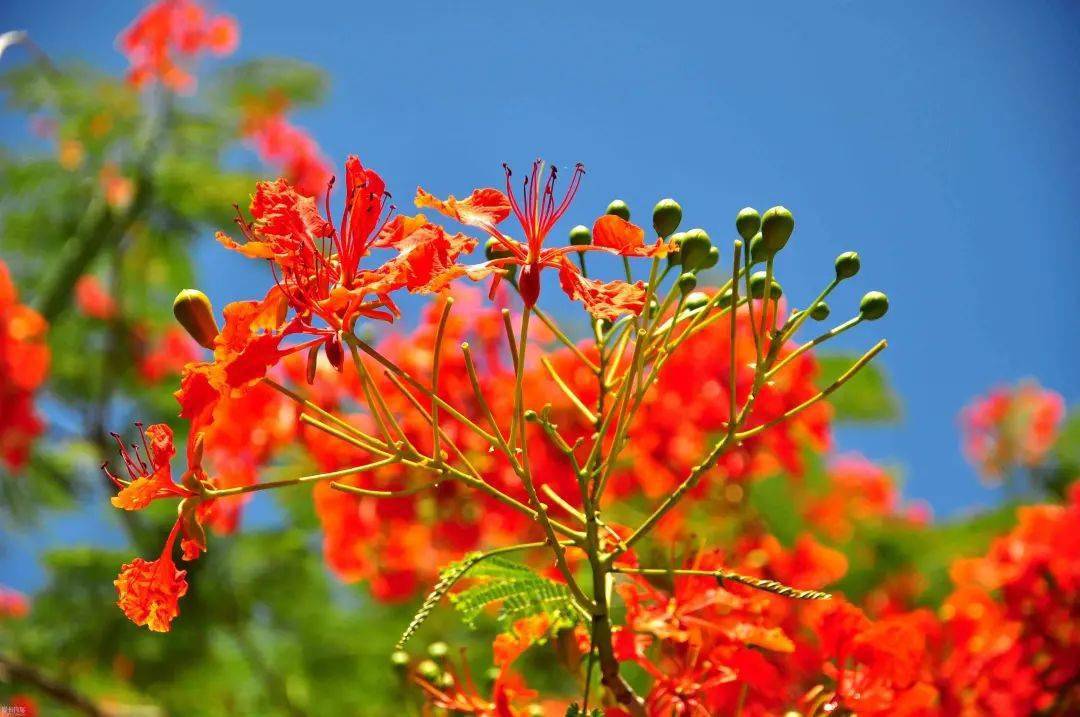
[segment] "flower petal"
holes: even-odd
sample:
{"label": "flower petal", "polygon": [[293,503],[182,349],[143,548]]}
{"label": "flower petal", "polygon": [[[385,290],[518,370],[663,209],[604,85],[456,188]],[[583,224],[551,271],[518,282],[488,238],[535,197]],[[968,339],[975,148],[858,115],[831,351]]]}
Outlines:
{"label": "flower petal", "polygon": [[599,319],[613,320],[625,313],[640,314],[644,306],[646,292],[643,282],[639,281],[633,284],[622,281],[603,282],[584,277],[572,263],[564,259],[559,266],[559,275],[561,288],[571,299],[581,301],[592,316]]}
{"label": "flower petal", "polygon": [[460,200],[451,195],[445,200],[441,200],[419,187],[414,202],[418,208],[431,208],[463,224],[480,227],[497,224],[509,216],[511,209],[509,199],[501,192],[492,188],[475,189],[468,198]]}
{"label": "flower petal", "polygon": [[644,240],[644,230],[619,216],[606,214],[596,220],[592,230],[594,246],[611,250],[619,255],[644,257],[665,256],[672,247],[659,239],[654,245],[645,245]]}

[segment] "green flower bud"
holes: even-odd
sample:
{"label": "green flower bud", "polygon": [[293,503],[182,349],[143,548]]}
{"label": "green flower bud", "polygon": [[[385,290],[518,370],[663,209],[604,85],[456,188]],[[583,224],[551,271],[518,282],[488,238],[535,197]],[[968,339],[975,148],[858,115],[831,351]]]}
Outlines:
{"label": "green flower bud", "polygon": [[701,308],[707,304],[709,300],[709,296],[703,292],[696,292],[696,291],[687,295],[684,301],[684,305],[687,310],[696,310]]}
{"label": "green flower bud", "polygon": [[711,268],[717,264],[720,258],[719,249],[713,245],[710,249],[707,255],[704,264],[699,268],[703,269],[707,269]]}
{"label": "green flower bud", "polygon": [[749,248],[751,264],[756,264],[764,262],[768,257],[768,253],[765,248],[762,234],[759,232],[750,240]]}
{"label": "green flower bud", "polygon": [[686,271],[693,272],[704,266],[709,259],[708,254],[712,247],[710,237],[703,229],[696,228],[687,231],[680,245],[681,263]]}
{"label": "green flower bud", "polygon": [[676,232],[669,237],[670,241],[674,244],[675,248],[673,251],[669,252],[667,256],[668,266],[676,266],[680,265],[682,260],[681,253],[681,244],[687,234],[684,232]]}
{"label": "green flower bud", "polygon": [[761,225],[761,217],[757,210],[751,207],[744,207],[738,214],[736,218],[736,227],[738,232],[743,239],[748,242],[752,241],[753,237],[760,231]]}
{"label": "green flower bud", "polygon": [[648,315],[650,319],[654,318],[658,312],[659,308],[659,304],[656,299],[651,299],[649,304]]}
{"label": "green flower bud", "polygon": [[449,647],[447,643],[442,641],[438,641],[430,644],[427,649],[429,656],[436,660],[441,660],[446,658],[449,653]]}
{"label": "green flower bud", "polygon": [[437,685],[440,689],[449,690],[453,688],[455,684],[455,680],[452,674],[448,672],[444,672],[439,677],[437,681]]}
{"label": "green flower bud", "polygon": [[694,290],[697,285],[697,278],[695,274],[691,273],[684,273],[679,278],[677,283],[681,294],[685,296]]}
{"label": "green flower bud", "polygon": [[494,238],[489,238],[484,245],[484,251],[486,259],[490,261],[501,258],[509,257],[511,254],[499,240]]}
{"label": "green flower bud", "polygon": [[415,672],[425,679],[430,681],[435,679],[440,675],[441,670],[437,663],[429,659],[425,659],[418,664]]}
{"label": "green flower bud", "polygon": [[[751,275],[749,285],[751,296],[756,299],[760,299],[764,297],[765,291],[766,271],[758,271]],[[782,295],[782,286],[773,278],[771,286],[770,297],[773,299],[779,299]]]}
{"label": "green flower bud", "polygon": [[857,252],[850,251],[840,254],[835,261],[835,266],[836,276],[839,281],[853,277],[859,272],[861,264],[859,256]]}
{"label": "green flower bud", "polygon": [[618,216],[627,221],[630,219],[630,210],[627,204],[622,199],[615,199],[607,207],[606,213]]}
{"label": "green flower bud", "polygon": [[761,231],[764,241],[765,248],[772,253],[778,252],[785,246],[793,231],[795,224],[793,216],[789,210],[782,206],[777,206],[766,211],[762,218]]}
{"label": "green flower bud", "polygon": [[732,304],[733,296],[733,292],[730,288],[725,290],[718,301],[717,304],[719,308],[726,308]]}
{"label": "green flower bud", "polygon": [[816,321],[824,321],[830,314],[830,308],[823,300],[814,305],[810,312],[810,318]]}
{"label": "green flower bud", "polygon": [[502,674],[500,668],[496,667],[490,667],[485,671],[484,676],[488,683],[493,682]]}
{"label": "green flower bud", "polygon": [[574,246],[586,246],[592,244],[592,238],[590,229],[583,225],[577,225],[570,230],[569,237],[570,244]]}
{"label": "green flower bud", "polygon": [[865,294],[860,303],[860,316],[865,320],[871,321],[879,319],[887,313],[889,306],[888,298],[884,293],[877,291],[872,291]]}
{"label": "green flower bud", "polygon": [[682,218],[682,210],[680,205],[673,199],[669,198],[664,198],[655,205],[653,212],[653,227],[659,237],[667,237],[673,233],[678,227]]}
{"label": "green flower bud", "polygon": [[187,332],[193,338],[202,346],[210,349],[214,349],[214,340],[218,334],[219,330],[215,319],[211,302],[203,292],[193,289],[185,289],[178,293],[174,301],[173,308],[174,316]]}
{"label": "green flower bud", "polygon": [[410,657],[408,653],[402,650],[398,650],[391,654],[390,659],[392,667],[397,671],[403,671],[409,665]]}

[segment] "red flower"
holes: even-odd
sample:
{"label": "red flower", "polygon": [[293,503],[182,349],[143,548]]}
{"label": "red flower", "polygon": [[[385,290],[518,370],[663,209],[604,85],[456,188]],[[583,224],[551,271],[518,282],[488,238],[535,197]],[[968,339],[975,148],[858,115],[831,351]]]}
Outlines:
{"label": "red flower", "polygon": [[166,377],[179,375],[187,364],[197,361],[199,357],[198,346],[186,331],[179,327],[170,327],[151,344],[148,351],[139,358],[138,365],[139,378],[150,384],[157,384]]}
{"label": "red flower", "polygon": [[98,278],[93,275],[88,274],[82,276],[77,280],[74,288],[76,306],[83,315],[92,318],[102,320],[109,320],[115,316],[117,307],[114,299],[104,288]]}
{"label": "red flower", "polygon": [[[584,165],[576,165],[570,184],[561,201],[556,200],[554,190],[558,170],[553,166],[542,191],[539,187],[544,163],[538,160],[533,163],[532,172],[525,180],[520,201],[515,198],[511,184],[511,169],[504,164],[507,194],[491,188],[475,190],[465,201],[451,197],[441,201],[418,186],[415,202],[418,207],[430,207],[459,222],[480,228],[497,240],[508,256],[494,259],[474,268],[470,276],[479,278],[493,270],[513,266],[519,266],[518,286],[526,307],[534,306],[539,296],[541,271],[545,268],[558,268],[562,288],[570,298],[581,301],[596,318],[613,318],[627,312],[639,314],[644,305],[645,290],[643,282],[632,284],[623,281],[602,282],[585,278],[568,258],[571,253],[597,250],[627,256],[651,255],[641,247],[642,230],[616,216],[617,224],[601,218],[596,224],[601,230],[601,241],[590,247],[569,246],[554,248],[543,246],[548,233],[568,209],[584,175]],[[509,216],[512,210],[522,228],[526,240],[523,245],[506,235],[495,226]],[[667,249],[660,241],[652,254],[661,254]],[[492,292],[500,278],[497,273]]]}
{"label": "red flower", "polygon": [[175,454],[172,429],[164,424],[153,424],[143,431],[142,424],[136,423],[142,438],[142,445],[133,444],[128,448],[117,433],[112,434],[118,445],[129,477],[126,481],[119,478],[110,471],[106,463],[101,468],[121,491],[110,500],[115,507],[127,510],[141,510],[158,498],[183,498],[195,495],[192,491],[172,481],[170,461]]}
{"label": "red flower", "polygon": [[44,424],[34,407],[34,394],[44,381],[49,368],[50,351],[44,339],[48,324],[35,310],[18,302],[18,295],[5,264],[0,260],[0,462],[12,471],[18,471],[26,464],[33,441],[44,431]]}
{"label": "red flower", "polygon": [[172,551],[180,526],[179,520],[174,526],[158,559],[151,561],[138,558],[123,566],[115,583],[119,597],[117,604],[131,621],[140,626],[147,626],[151,631],[168,632],[172,621],[179,613],[178,600],[187,592],[186,572],[176,568],[171,556]]}
{"label": "red flower", "polygon": [[194,89],[195,81],[184,64],[206,51],[216,55],[225,55],[235,51],[238,39],[238,30],[234,19],[226,15],[211,16],[196,0],[159,0],[141,13],[130,26],[119,35],[118,43],[131,64],[127,80],[136,87],[142,87],[151,82],[158,81],[175,91],[188,92]]}
{"label": "red flower", "polygon": [[13,589],[0,585],[0,619],[7,618],[19,619],[28,615],[30,607],[28,598],[22,593]]}
{"label": "red flower", "polygon": [[[240,245],[220,231],[216,237],[223,245],[251,257],[271,260],[281,295],[297,313],[296,323],[289,329],[318,337],[332,366],[340,370],[343,357],[340,333],[351,330],[358,317],[392,321],[398,312],[389,294],[402,288],[421,293],[440,289],[461,271],[453,264],[460,253],[473,250],[476,241],[459,234],[450,237],[441,227],[428,224],[422,216],[386,221],[385,185],[378,173],[363,166],[355,155],[346,160],[345,207],[338,227],[321,215],[313,199],[305,196],[282,180],[258,183],[250,208],[252,223],[237,219],[247,241]],[[398,255],[375,270],[362,270],[359,263],[375,248],[396,248]]]}
{"label": "red flower", "polygon": [[996,389],[965,408],[961,416],[965,454],[988,482],[998,482],[1017,468],[1030,468],[1039,464],[1056,441],[1065,410],[1064,400],[1060,394],[1042,388],[1034,382],[1022,382],[1017,387]]}
{"label": "red flower", "polygon": [[214,340],[214,361],[190,363],[182,371],[180,389],[173,393],[181,407],[180,416],[191,421],[191,434],[202,432],[212,419],[215,407],[223,397],[241,395],[264,377],[267,371],[286,355],[313,345],[308,343],[282,348],[281,342],[301,329],[300,318],[284,322],[287,307],[284,294],[274,287],[262,301],[243,301],[230,303],[224,310],[224,325]]}

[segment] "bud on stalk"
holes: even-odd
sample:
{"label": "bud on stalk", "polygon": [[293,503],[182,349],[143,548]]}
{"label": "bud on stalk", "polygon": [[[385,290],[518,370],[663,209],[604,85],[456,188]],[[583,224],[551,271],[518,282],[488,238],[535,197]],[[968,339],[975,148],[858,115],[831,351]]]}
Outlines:
{"label": "bud on stalk", "polygon": [[203,292],[193,289],[184,289],[176,297],[173,304],[173,312],[176,319],[196,342],[203,347],[210,349],[214,349],[214,340],[219,332],[214,316],[211,302]]}

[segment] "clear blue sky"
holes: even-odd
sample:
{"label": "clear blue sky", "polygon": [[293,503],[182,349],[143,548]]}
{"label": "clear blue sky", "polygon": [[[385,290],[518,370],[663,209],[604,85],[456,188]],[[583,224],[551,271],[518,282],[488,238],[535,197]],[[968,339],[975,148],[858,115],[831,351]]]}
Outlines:
{"label": "clear blue sky", "polygon": [[[785,290],[806,302],[827,278],[836,253],[857,247],[864,260],[858,286],[839,294],[834,309],[874,287],[888,291],[893,307],[887,319],[839,341],[844,348],[865,349],[881,332],[891,341],[884,362],[906,404],[901,425],[839,432],[839,447],[905,466],[906,495],[928,499],[939,515],[994,500],[960,456],[956,414],[970,398],[994,385],[1032,375],[1076,402],[1080,389],[1077,367],[1079,294],[1075,282],[1080,222],[1080,5],[1074,2],[676,2],[363,2],[293,3],[240,0],[216,4],[242,23],[240,58],[274,53],[308,60],[328,70],[333,85],[326,105],[299,118],[335,160],[353,151],[384,174],[397,197],[408,197],[421,179],[437,195],[499,182],[503,160],[521,166],[540,155],[565,166],[582,160],[589,172],[566,226],[590,220],[615,196],[623,197],[642,219],[659,197],[671,195],[681,201],[688,221],[726,239],[738,208],[782,203],[794,211],[799,227],[786,253]],[[51,55],[80,57],[123,71],[111,40],[142,4],[106,2],[89,11],[84,1],[5,3],[0,9],[0,29],[26,28]],[[222,299],[252,295],[266,276],[217,252],[202,252],[207,287]],[[0,141],[14,146],[25,139],[25,126],[8,115],[0,121]]]}

